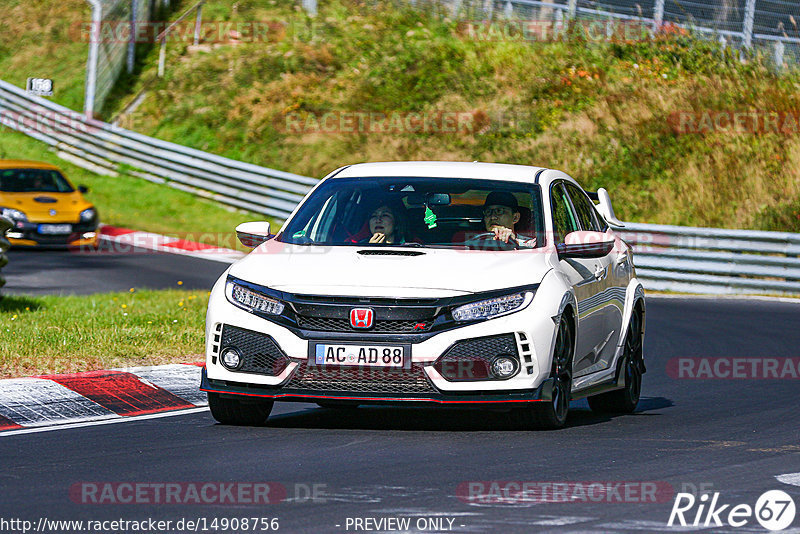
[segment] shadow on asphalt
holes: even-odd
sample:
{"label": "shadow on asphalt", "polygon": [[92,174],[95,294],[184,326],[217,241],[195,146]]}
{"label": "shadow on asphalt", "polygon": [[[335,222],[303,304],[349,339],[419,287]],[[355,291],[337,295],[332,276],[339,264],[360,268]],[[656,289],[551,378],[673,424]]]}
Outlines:
{"label": "shadow on asphalt", "polygon": [[[456,408],[438,408],[363,406],[356,408],[311,408],[300,411],[271,416],[264,427],[279,428],[373,430],[440,431],[456,431],[460,432],[481,431],[513,431],[528,430],[519,426],[510,412]],[[636,412],[632,415],[612,414],[597,414],[589,410],[585,400],[573,402],[565,429],[600,424],[619,418],[647,416],[658,416],[647,412],[675,406],[671,400],[661,397],[643,397]]]}

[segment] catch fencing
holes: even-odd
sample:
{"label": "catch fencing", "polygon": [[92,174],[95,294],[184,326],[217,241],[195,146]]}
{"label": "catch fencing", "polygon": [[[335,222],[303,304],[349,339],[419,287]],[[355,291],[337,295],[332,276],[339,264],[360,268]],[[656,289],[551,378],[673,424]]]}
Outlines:
{"label": "catch fencing", "polygon": [[778,65],[796,64],[800,58],[800,2],[794,0],[543,0],[443,0],[456,18],[482,17],[487,19],[512,18],[527,20],[560,22],[572,19],[597,19],[613,21],[629,21],[650,26],[654,30],[670,30],[672,26],[721,41],[724,45],[744,49],[759,48],[766,51]]}
{"label": "catch fencing", "polygon": [[[125,66],[131,73],[134,67],[136,40],[134,28],[136,24],[151,20],[153,14],[158,7],[156,0],[86,0],[92,9],[92,16],[85,82],[84,113],[91,116],[100,110]],[[103,30],[126,24],[132,25],[128,42],[120,39],[108,39],[103,36]],[[167,0],[161,0],[161,6],[168,4]]]}
{"label": "catch fencing", "polygon": [[[39,97],[32,96],[16,86],[0,81],[0,122],[54,147],[62,158],[98,173],[114,175],[121,171],[155,182],[162,183],[236,207],[282,219],[288,216],[305,194],[317,183],[317,179],[240,162],[142,135],[94,120]],[[620,231],[625,239],[634,246],[634,260],[638,274],[647,289],[707,293],[757,293],[800,294],[800,234],[627,223]]]}
{"label": "catch fencing", "polygon": [[[5,236],[7,230],[11,228],[13,225],[12,221],[0,215],[0,270],[9,262],[6,253],[9,247],[9,242]],[[4,286],[6,282],[0,271],[0,288]]]}

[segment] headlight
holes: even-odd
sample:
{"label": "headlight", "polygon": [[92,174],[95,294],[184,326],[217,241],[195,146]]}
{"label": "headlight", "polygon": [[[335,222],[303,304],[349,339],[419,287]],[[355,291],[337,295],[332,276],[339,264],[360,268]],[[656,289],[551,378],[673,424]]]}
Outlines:
{"label": "headlight", "polygon": [[525,308],[531,301],[534,293],[530,291],[483,300],[458,307],[452,311],[453,318],[457,321],[468,321],[473,320],[488,319],[518,311]]}
{"label": "headlight", "polygon": [[4,216],[15,221],[27,221],[27,216],[21,211],[11,208],[4,207],[0,207],[0,215]]}
{"label": "headlight", "polygon": [[95,208],[87,208],[80,213],[80,222],[88,222],[92,220],[96,217],[97,212],[96,212]]}
{"label": "headlight", "polygon": [[278,301],[267,297],[234,282],[228,281],[226,287],[226,296],[231,303],[250,312],[260,312],[269,314],[278,315],[283,312],[285,305]]}

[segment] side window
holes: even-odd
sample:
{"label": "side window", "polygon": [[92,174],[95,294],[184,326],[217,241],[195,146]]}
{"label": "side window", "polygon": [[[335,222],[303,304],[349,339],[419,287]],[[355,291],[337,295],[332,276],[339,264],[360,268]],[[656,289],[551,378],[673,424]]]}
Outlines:
{"label": "side window", "polygon": [[578,188],[572,184],[566,184],[566,188],[572,200],[573,205],[577,213],[582,229],[586,231],[600,231],[600,227],[595,210],[587,196]]}
{"label": "side window", "polygon": [[554,236],[556,243],[563,243],[565,236],[569,233],[580,229],[578,225],[577,218],[571,206],[565,191],[560,183],[555,183],[551,189],[551,203],[555,236]]}

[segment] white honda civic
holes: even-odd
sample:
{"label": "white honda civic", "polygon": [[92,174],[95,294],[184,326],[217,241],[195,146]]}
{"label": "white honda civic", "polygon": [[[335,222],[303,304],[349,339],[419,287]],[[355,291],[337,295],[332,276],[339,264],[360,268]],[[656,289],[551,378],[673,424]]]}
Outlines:
{"label": "white honda civic", "polygon": [[634,272],[631,249],[608,225],[618,226],[607,191],[587,193],[571,177],[557,170],[505,164],[432,162],[354,164],[334,171],[315,186],[273,237],[266,222],[245,223],[236,228],[240,240],[255,249],[228,269],[215,284],[210,297],[206,328],[206,357],[201,389],[207,392],[212,415],[223,424],[259,424],[267,420],[275,400],[309,402],[332,408],[374,404],[470,406],[510,410],[523,427],[556,428],[565,425],[570,400],[587,397],[593,411],[633,413],[639,400],[643,373],[644,291]]}

